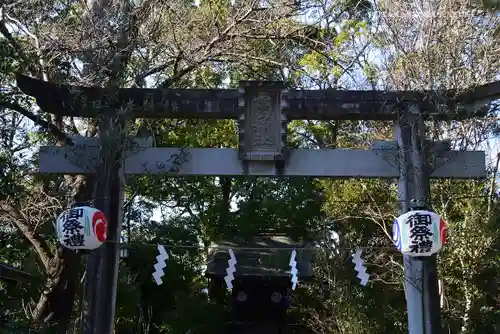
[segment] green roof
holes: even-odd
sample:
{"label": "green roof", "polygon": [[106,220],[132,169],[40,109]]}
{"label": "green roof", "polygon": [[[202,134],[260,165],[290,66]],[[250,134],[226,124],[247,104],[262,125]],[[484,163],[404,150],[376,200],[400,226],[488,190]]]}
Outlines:
{"label": "green roof", "polygon": [[259,236],[247,240],[237,239],[222,241],[217,243],[213,243],[210,247],[206,272],[207,276],[225,276],[228,266],[229,254],[228,249],[232,249],[237,261],[236,268],[235,277],[242,276],[266,276],[273,277],[290,275],[290,269],[289,262],[293,248],[298,252],[295,259],[297,261],[298,277],[305,279],[312,276],[311,261],[311,253],[300,249],[311,246],[300,242],[294,241],[287,237],[283,236]]}

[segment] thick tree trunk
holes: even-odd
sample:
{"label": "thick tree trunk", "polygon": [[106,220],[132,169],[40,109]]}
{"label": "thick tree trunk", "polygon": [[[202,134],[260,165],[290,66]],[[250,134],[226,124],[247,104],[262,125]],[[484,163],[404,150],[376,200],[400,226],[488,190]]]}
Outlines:
{"label": "thick tree trunk", "polygon": [[[81,269],[81,255],[73,251],[66,249],[59,245],[55,253],[52,253],[46,240],[33,228],[33,224],[29,221],[29,217],[24,216],[15,204],[4,201],[0,203],[0,209],[11,218],[13,223],[32,245],[45,269],[46,273],[46,278],[42,289],[40,298],[34,308],[32,314],[33,318],[36,323],[58,323],[59,333],[66,333],[70,323],[79,276]],[[74,199],[80,201],[84,198],[91,198],[93,183],[89,178],[77,178],[76,182],[70,186],[78,188]]]}
{"label": "thick tree trunk", "polygon": [[[55,255],[49,260],[49,264],[47,268],[47,278],[42,293],[33,313],[34,320],[38,323],[52,323],[57,322],[57,329],[58,333],[66,333],[70,325],[79,278],[81,271],[81,254],[58,245]],[[87,202],[91,200],[93,188],[93,177],[77,177],[75,181],[71,186],[76,188],[76,193],[74,197],[76,203]]]}
{"label": "thick tree trunk", "polygon": [[[45,270],[45,281],[38,302],[33,306],[32,315],[34,321],[39,324],[58,323],[58,333],[66,333],[70,324],[81,267],[81,256],[76,252],[66,249],[59,245],[53,255],[46,239],[37,232],[29,216],[23,214],[18,204],[7,199],[0,201],[0,210],[10,218],[12,222],[30,243],[37,254]],[[52,134],[57,140],[59,145],[73,145],[72,140],[56,125],[39,117],[23,107],[15,103],[2,102],[1,106],[15,111],[26,117]],[[75,202],[90,201],[92,196],[94,178],[82,176],[72,177],[65,177],[66,189],[74,189],[74,198]]]}

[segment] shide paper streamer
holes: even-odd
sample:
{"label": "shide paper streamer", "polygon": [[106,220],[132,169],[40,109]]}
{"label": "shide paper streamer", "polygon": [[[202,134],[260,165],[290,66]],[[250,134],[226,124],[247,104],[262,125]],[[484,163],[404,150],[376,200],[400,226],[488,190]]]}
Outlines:
{"label": "shide paper streamer", "polygon": [[153,276],[155,280],[157,285],[161,285],[163,283],[161,278],[165,275],[163,270],[166,266],[166,262],[165,262],[169,257],[163,245],[158,245],[158,250],[160,254],[156,257],[156,258],[158,262],[154,265],[155,271],[153,272]]}
{"label": "shide paper streamer", "polygon": [[291,254],[289,265],[291,267],[290,274],[291,274],[292,290],[296,290],[295,289],[297,285],[298,281],[297,273],[298,273],[296,266],[297,266],[297,261],[295,260],[296,256],[296,250],[294,249]]}
{"label": "shide paper streamer", "polygon": [[358,273],[357,277],[361,280],[360,281],[361,285],[366,286],[367,283],[369,279],[369,274],[367,274],[366,269],[367,268],[363,265],[365,261],[361,258],[362,250],[358,248],[353,256],[352,264],[353,263],[355,264],[355,268],[354,268]]}
{"label": "shide paper streamer", "polygon": [[[156,257],[157,261],[154,265],[155,270],[152,275],[155,280],[157,285],[161,285],[163,283],[162,278],[165,274],[163,270],[167,267],[166,262],[169,258],[166,249],[162,244],[157,246],[159,253]],[[362,250],[358,248],[353,256],[352,263],[356,264],[354,268],[358,273],[357,277],[360,279],[360,283],[365,287],[370,277],[367,273],[363,258],[361,258]],[[224,278],[228,290],[232,290],[233,286],[232,283],[236,269],[237,260],[232,249],[228,249],[229,256],[228,263],[228,267],[226,270],[227,275]],[[292,290],[296,289],[298,282],[298,273],[296,257],[297,253],[294,248],[291,253],[289,264],[292,286]]]}
{"label": "shide paper streamer", "polygon": [[234,254],[232,248],[228,250],[230,257],[228,261],[229,266],[226,270],[227,274],[224,278],[227,286],[227,289],[230,290],[233,288],[232,282],[234,279],[234,275],[233,275],[236,270],[235,266],[237,263],[237,261]]}

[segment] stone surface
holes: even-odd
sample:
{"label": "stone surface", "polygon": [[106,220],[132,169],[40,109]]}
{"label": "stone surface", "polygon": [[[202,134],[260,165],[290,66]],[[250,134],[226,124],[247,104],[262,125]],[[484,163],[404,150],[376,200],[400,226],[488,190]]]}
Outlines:
{"label": "stone surface", "polygon": [[287,123],[285,114],[287,105],[286,98],[286,92],[282,83],[269,82],[265,84],[258,82],[242,82],[240,89],[240,95],[238,100],[238,104],[240,115],[238,122],[239,128],[239,143],[240,159],[247,161],[277,161],[286,159],[284,155]]}
{"label": "stone surface", "polygon": [[[446,98],[446,96],[457,97],[454,91],[438,93],[430,91],[425,92],[407,91],[346,91],[330,89],[326,90],[290,90],[288,99],[289,109],[287,116],[289,120],[303,119],[316,120],[396,120],[407,103],[418,103],[424,115],[432,115],[433,119],[462,119],[485,115],[487,109],[475,107],[473,111],[462,108],[465,105],[486,104],[500,95],[500,82],[495,82],[467,90],[456,98]],[[235,119],[239,118],[238,102],[239,92],[235,89],[149,89],[125,88],[113,93],[114,104],[120,103],[125,107],[130,118],[170,118]],[[96,87],[83,87],[59,85],[20,75],[16,77],[18,86],[23,92],[36,98],[38,104],[45,112],[56,113],[62,116],[85,117],[95,117],[102,113],[110,99],[105,89]]]}
{"label": "stone surface", "polygon": [[[263,165],[258,169],[254,169],[252,175],[265,176],[275,176],[279,175],[305,177],[364,178],[399,178],[398,151],[387,150],[334,149],[330,150],[305,150],[290,150],[286,165],[280,175],[272,164]],[[181,149],[175,148],[144,148],[133,152],[127,152],[124,166],[125,174],[157,174],[177,176],[192,175],[221,176],[235,176],[248,175],[240,162],[238,149],[198,148]],[[77,148],[65,147],[44,147],[40,148],[39,169],[40,173],[86,174],[95,172],[96,157],[97,147],[82,146]],[[432,159],[431,178],[482,178],[486,177],[485,166],[485,153],[480,151],[449,151],[440,153]]]}

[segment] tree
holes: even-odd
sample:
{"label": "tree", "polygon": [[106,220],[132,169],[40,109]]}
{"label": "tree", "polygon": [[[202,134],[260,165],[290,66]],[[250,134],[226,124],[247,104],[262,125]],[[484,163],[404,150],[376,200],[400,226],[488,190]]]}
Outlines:
{"label": "tree", "polygon": [[[245,68],[268,67],[271,72],[280,67],[293,67],[293,61],[284,50],[290,47],[307,50],[306,38],[308,27],[291,19],[305,9],[294,2],[277,2],[264,7],[257,1],[204,1],[197,5],[183,1],[164,3],[152,0],[117,3],[110,1],[66,1],[10,1],[3,5],[0,29],[8,66],[2,87],[8,87],[1,101],[1,107],[18,113],[29,119],[49,135],[42,135],[36,140],[36,144],[56,141],[60,145],[71,144],[73,134],[84,134],[91,137],[97,134],[98,122],[94,120],[63,119],[59,117],[36,113],[32,101],[26,101],[15,86],[13,75],[17,70],[51,82],[112,87],[183,87],[197,85],[217,85],[228,70],[245,72]],[[55,246],[39,229],[50,221],[47,209],[55,206],[59,210],[75,201],[81,202],[91,200],[93,179],[88,177],[36,177],[25,185],[21,197],[17,199],[11,196],[1,199],[1,212],[4,221],[15,225],[36,250],[47,281],[32,315],[36,322],[60,321],[60,332],[67,329],[73,305],[79,267],[79,256]],[[54,194],[71,194],[72,200],[60,201]],[[25,205],[34,201],[41,204],[34,207]],[[144,129],[144,122],[138,121],[138,129]],[[10,183],[20,185],[17,178]],[[23,166],[15,165],[20,172]],[[16,188],[15,195],[21,194]]]}
{"label": "tree", "polygon": [[[290,88],[434,89],[451,88],[463,89],[496,79],[498,64],[498,17],[459,1],[374,2],[362,1],[277,1],[264,3],[255,1],[202,1],[197,4],[185,1],[56,1],[22,0],[3,3],[0,25],[1,88],[0,95],[0,230],[10,248],[0,249],[1,260],[21,266],[45,280],[45,284],[7,288],[3,293],[11,299],[40,300],[24,310],[19,302],[1,301],[10,308],[11,323],[28,324],[26,316],[41,323],[58,322],[60,332],[79,322],[73,305],[78,304],[81,259],[56,247],[51,226],[54,216],[70,204],[91,199],[95,179],[87,177],[62,177],[33,175],[37,157],[31,150],[42,144],[71,144],[75,134],[97,136],[99,120],[61,119],[38,111],[34,102],[18,91],[13,76],[18,71],[52,82],[105,87],[153,87],[208,88],[236,87],[241,79],[284,80]],[[329,250],[316,252],[315,280],[293,292],[297,305],[293,315],[318,333],[403,333],[406,329],[405,304],[400,256],[393,250],[389,231],[397,210],[395,183],[381,180],[239,179],[208,177],[176,178],[127,178],[126,229],[131,242],[130,257],[121,264],[116,324],[121,329],[139,333],[220,331],[223,311],[199,292],[206,284],[200,277],[205,248],[211,241],[239,234],[249,236],[264,232],[284,232],[297,238],[313,238],[332,228],[340,234],[339,252],[332,255]],[[449,221],[453,234],[440,262],[445,288],[444,323],[454,333],[493,333],[498,322],[496,280],[498,273],[498,209],[496,177],[494,173],[486,182],[458,181],[433,182],[432,206]],[[129,126],[128,135],[151,136],[156,146],[236,147],[236,124],[232,121],[152,120],[140,119]],[[289,146],[310,148],[367,147],[372,139],[393,139],[391,123],[342,121],[328,122],[293,121],[290,125]],[[478,148],[497,128],[495,117],[467,122],[437,122],[427,124],[433,140],[452,138],[455,148]],[[164,284],[158,288],[151,280],[156,243],[189,245],[193,248],[172,248]],[[371,279],[367,288],[359,287],[348,253],[358,245],[369,247],[364,251]],[[152,223],[152,208],[159,205],[166,216]]]}

